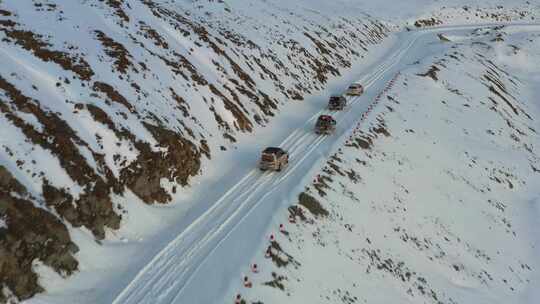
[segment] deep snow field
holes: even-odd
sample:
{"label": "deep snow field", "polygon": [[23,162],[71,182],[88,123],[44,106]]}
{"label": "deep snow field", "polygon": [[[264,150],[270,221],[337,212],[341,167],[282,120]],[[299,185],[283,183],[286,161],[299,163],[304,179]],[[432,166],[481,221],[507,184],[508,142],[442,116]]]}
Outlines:
{"label": "deep snow field", "polygon": [[[0,293],[0,303],[59,303],[233,303],[238,294],[245,303],[539,303],[540,211],[539,105],[540,50],[539,4],[528,1],[396,1],[316,0],[136,1],[0,0]],[[291,165],[281,173],[261,172],[256,168],[260,150],[269,145],[283,146],[291,155]],[[349,99],[346,111],[330,113],[325,108],[327,99],[357,80],[367,88],[363,96]],[[338,119],[337,132],[330,136],[317,136],[311,131],[316,118],[326,112]],[[253,284],[249,289],[243,286],[244,275]],[[250,270],[251,262],[260,266],[257,274]]]}

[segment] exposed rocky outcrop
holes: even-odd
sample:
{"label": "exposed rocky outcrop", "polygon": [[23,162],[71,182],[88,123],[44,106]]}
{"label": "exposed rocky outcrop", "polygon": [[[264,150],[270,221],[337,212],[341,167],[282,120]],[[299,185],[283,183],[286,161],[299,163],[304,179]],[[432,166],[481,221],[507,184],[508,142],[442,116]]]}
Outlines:
{"label": "exposed rocky outcrop", "polygon": [[[26,190],[9,172],[5,167],[0,166],[0,218],[5,220],[7,228],[0,227],[0,288],[6,288],[21,299],[26,299],[43,290],[38,284],[38,277],[32,270],[33,262],[37,260],[64,275],[68,275],[77,269],[78,263],[73,254],[79,250],[71,240],[66,227],[58,218],[46,210],[35,206]],[[6,301],[4,294],[0,292],[0,302]]]}
{"label": "exposed rocky outcrop", "polygon": [[160,184],[162,178],[166,178],[171,182],[183,186],[187,186],[189,177],[198,174],[200,167],[200,158],[201,154],[193,143],[183,138],[176,133],[169,130],[148,124],[145,124],[146,128],[154,135],[158,142],[158,147],[167,150],[162,152],[153,152],[149,145],[139,142],[134,145],[140,150],[139,158],[125,169],[122,173],[121,179],[128,187],[144,201],[150,203],[157,202],[162,203],[166,203],[172,200],[170,196]]}

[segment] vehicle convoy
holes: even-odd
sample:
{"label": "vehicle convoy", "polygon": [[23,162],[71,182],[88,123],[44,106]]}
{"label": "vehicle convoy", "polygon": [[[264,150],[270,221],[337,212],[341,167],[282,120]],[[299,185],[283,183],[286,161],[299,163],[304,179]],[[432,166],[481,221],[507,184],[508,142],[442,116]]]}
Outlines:
{"label": "vehicle convoy", "polygon": [[315,125],[315,133],[318,134],[330,134],[334,132],[336,128],[336,120],[331,117],[333,116],[327,115],[320,115]]}
{"label": "vehicle convoy", "polygon": [[345,93],[346,95],[351,96],[359,96],[363,94],[364,93],[364,89],[362,85],[361,84],[353,83],[355,84],[351,84]]}
{"label": "vehicle convoy", "polygon": [[[278,147],[268,147],[262,151],[259,165],[260,171],[265,171],[269,170],[276,171],[280,171],[288,165],[289,160],[289,156],[288,152]],[[331,115],[320,115],[315,125],[315,134],[332,134],[336,129],[337,122]],[[343,110],[347,104],[347,99],[341,95],[334,95],[329,98],[328,109],[332,111],[339,110]],[[351,84],[346,92],[346,95],[358,96],[365,92],[361,84]]]}
{"label": "vehicle convoy", "polygon": [[343,110],[345,107],[347,103],[347,101],[345,97],[343,96],[331,96],[328,103],[328,109],[331,110]]}
{"label": "vehicle convoy", "polygon": [[278,147],[268,147],[262,151],[259,167],[261,171],[271,170],[276,171],[280,171],[288,165],[288,161],[289,157],[288,153],[284,150]]}

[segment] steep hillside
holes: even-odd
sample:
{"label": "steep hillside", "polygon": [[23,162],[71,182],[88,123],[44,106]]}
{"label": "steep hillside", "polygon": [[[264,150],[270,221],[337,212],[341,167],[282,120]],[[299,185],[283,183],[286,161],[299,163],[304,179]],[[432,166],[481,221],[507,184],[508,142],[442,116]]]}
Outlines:
{"label": "steep hillside", "polygon": [[[227,297],[241,297],[243,303],[537,303],[540,296],[539,253],[540,184],[539,125],[540,106],[537,101],[540,57],[538,27],[522,32],[517,28],[500,26],[487,29],[436,32],[403,63],[404,67],[375,101],[377,105],[365,118],[359,117],[359,125],[316,174],[304,180],[305,189],[287,210],[275,217],[272,228],[267,235],[275,234],[275,241],[262,240],[258,254],[251,259],[258,265],[259,273],[253,273],[247,264],[242,270],[254,287],[244,288],[241,277],[237,278]],[[279,224],[285,225],[280,233]]]}
{"label": "steep hillside", "polygon": [[[310,11],[290,11],[294,18],[275,7],[260,8],[259,16],[237,14],[222,3],[213,3],[209,10],[189,4],[167,4],[156,1],[58,1],[3,1],[0,5],[1,62],[0,81],[1,187],[2,237],[0,277],[3,286],[20,298],[26,298],[41,290],[31,267],[36,258],[67,276],[77,269],[76,245],[69,240],[66,227],[83,227],[98,240],[104,239],[108,229],[118,229],[121,225],[124,193],[128,191],[147,204],[172,202],[180,188],[187,186],[194,175],[202,174],[201,165],[218,151],[230,148],[239,134],[264,125],[279,112],[280,106],[322,89],[328,79],[336,77],[367,52],[368,46],[384,38],[389,29],[381,23],[361,15],[351,18],[327,18]],[[30,225],[36,222],[44,225],[43,229]]]}

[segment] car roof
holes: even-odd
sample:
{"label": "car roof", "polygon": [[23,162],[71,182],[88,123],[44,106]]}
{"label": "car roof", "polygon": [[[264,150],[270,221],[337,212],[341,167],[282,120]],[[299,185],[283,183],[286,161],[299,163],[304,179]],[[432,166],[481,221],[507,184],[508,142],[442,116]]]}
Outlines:
{"label": "car roof", "polygon": [[328,119],[333,119],[332,116],[328,115],[320,115],[319,119],[330,120]]}
{"label": "car roof", "polygon": [[263,153],[267,153],[272,154],[284,152],[282,151],[284,150],[278,147],[267,147],[264,151],[263,149]]}

